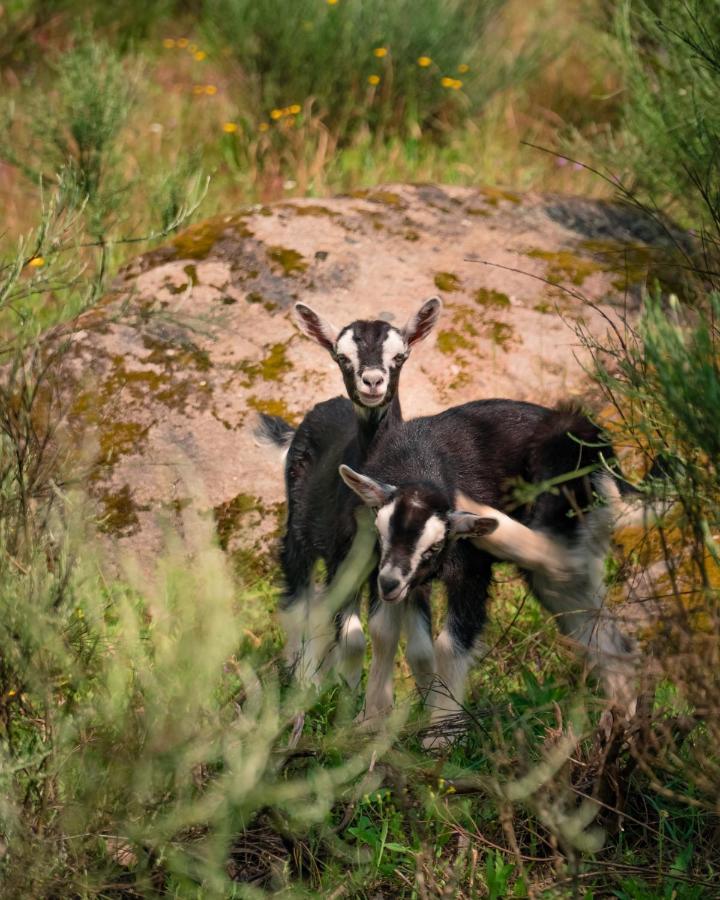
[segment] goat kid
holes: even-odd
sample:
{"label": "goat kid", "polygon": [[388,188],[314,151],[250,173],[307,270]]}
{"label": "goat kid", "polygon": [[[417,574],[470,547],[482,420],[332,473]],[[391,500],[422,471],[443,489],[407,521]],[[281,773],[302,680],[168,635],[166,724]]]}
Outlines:
{"label": "goat kid", "polygon": [[361,466],[379,434],[390,431],[403,420],[398,393],[400,373],[413,347],[430,334],[443,308],[439,297],[427,299],[401,330],[381,320],[358,320],[339,330],[303,303],[295,306],[296,319],[302,331],[330,353],[342,372],[349,399],[338,397],[315,405],[295,431],[278,417],[261,416],[262,436],[287,449],[286,484],[288,507],[286,531],[282,541],[281,562],[284,577],[279,616],[287,637],[285,657],[301,680],[317,680],[331,659],[330,652],[334,647],[334,663],[353,688],[360,683],[365,646],[356,595],[333,610],[322,594],[315,596],[312,574],[317,559],[325,561],[327,585],[331,584],[344,560],[350,558],[356,533],[355,511],[358,505],[337,474],[340,463]]}
{"label": "goat kid", "polygon": [[[371,585],[370,633],[374,645],[365,712],[369,719],[381,717],[392,704],[392,666],[403,618],[413,619],[408,631],[408,658],[413,669],[423,665],[437,676],[427,695],[434,723],[460,709],[466,675],[479,643],[494,558],[511,559],[524,568],[541,603],[558,619],[559,628],[582,644],[592,663],[600,665],[607,692],[619,702],[632,702],[630,644],[604,609],[603,565],[613,526],[613,512],[620,505],[618,488],[602,461],[612,453],[596,427],[575,409],[552,410],[511,401],[478,401],[435,416],[404,423],[369,456],[363,476],[345,466],[340,474],[366,505],[375,509],[381,556],[377,585]],[[411,607],[400,602],[434,578],[444,581],[448,596],[448,618],[432,649],[429,614],[424,621]],[[513,475],[538,484],[562,478],[562,490],[545,490],[531,507],[519,511],[521,522],[496,508],[508,504],[501,487]],[[470,541],[454,542],[460,532],[451,523],[471,514],[485,526],[480,530],[469,529]],[[415,658],[423,647],[423,662]],[[485,446],[477,437],[486,433]]]}

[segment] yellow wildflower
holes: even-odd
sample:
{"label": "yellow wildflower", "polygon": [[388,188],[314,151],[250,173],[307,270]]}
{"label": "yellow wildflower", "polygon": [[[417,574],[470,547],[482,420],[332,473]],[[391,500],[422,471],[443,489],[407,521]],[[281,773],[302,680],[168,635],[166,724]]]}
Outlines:
{"label": "yellow wildflower", "polygon": [[189,42],[187,38],[179,38],[177,41],[177,47],[178,47],[182,49],[186,48],[188,46]]}
{"label": "yellow wildflower", "polygon": [[457,68],[458,73],[463,74],[467,73],[469,70],[469,65],[465,64],[460,64]]}
{"label": "yellow wildflower", "polygon": [[194,85],[193,88],[193,92],[195,95],[199,95],[204,93],[206,88],[202,85]]}
{"label": "yellow wildflower", "polygon": [[201,50],[199,50],[194,53],[194,56],[195,60],[200,61],[204,60],[206,57],[206,52]]}
{"label": "yellow wildflower", "polygon": [[205,86],[205,92],[206,94],[211,96],[216,94],[218,89],[217,90],[217,86],[211,84],[209,84]]}
{"label": "yellow wildflower", "polygon": [[380,80],[380,76],[373,74],[369,76],[367,80],[370,85],[375,86],[379,84],[381,79]]}
{"label": "yellow wildflower", "polygon": [[239,126],[234,122],[225,122],[222,127],[224,132],[230,134],[237,132]]}
{"label": "yellow wildflower", "polygon": [[270,125],[266,122],[262,122],[259,126],[259,130],[260,132],[264,132],[268,131]]}
{"label": "yellow wildflower", "polygon": [[418,65],[421,67],[429,67],[432,63],[432,59],[428,56],[420,56],[417,61]]}
{"label": "yellow wildflower", "polygon": [[388,51],[386,47],[379,47],[375,48],[373,52],[375,57],[379,58],[383,58],[387,55]]}
{"label": "yellow wildflower", "polygon": [[457,79],[453,79],[451,86],[451,88],[455,90],[459,90],[462,86],[463,82],[461,80]]}
{"label": "yellow wildflower", "polygon": [[449,77],[445,76],[441,78],[441,85],[445,88],[452,88],[455,80]]}
{"label": "yellow wildflower", "polygon": [[327,4],[331,6],[336,5],[338,1],[339,0],[326,0]]}
{"label": "yellow wildflower", "polygon": [[38,256],[31,259],[28,264],[30,267],[37,268],[43,267],[45,265],[45,261],[42,256]]}
{"label": "yellow wildflower", "polygon": [[14,689],[10,689],[7,693],[8,698],[9,697],[12,697],[16,695],[17,693],[18,692]]}
{"label": "yellow wildflower", "polygon": [[270,115],[271,119],[276,120],[280,119],[283,115],[283,111],[280,109],[275,109],[271,110]]}
{"label": "yellow wildflower", "polygon": [[288,108],[289,113],[293,115],[298,115],[301,111],[301,106],[298,104],[294,104],[289,107]]}
{"label": "yellow wildflower", "polygon": [[165,38],[162,42],[164,48],[169,49],[173,49],[176,45],[176,41],[171,38]]}

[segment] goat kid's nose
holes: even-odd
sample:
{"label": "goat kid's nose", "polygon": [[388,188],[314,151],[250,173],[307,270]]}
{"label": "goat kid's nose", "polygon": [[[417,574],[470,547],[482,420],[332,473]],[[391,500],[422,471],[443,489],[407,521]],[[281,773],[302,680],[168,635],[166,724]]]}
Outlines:
{"label": "goat kid's nose", "polygon": [[396,593],[397,593],[401,585],[401,581],[397,578],[380,575],[379,578],[379,585],[381,593],[384,597],[391,597]]}
{"label": "goat kid's nose", "polygon": [[370,369],[363,372],[361,378],[362,382],[370,389],[375,389],[382,385],[385,378],[384,373],[378,369]]}

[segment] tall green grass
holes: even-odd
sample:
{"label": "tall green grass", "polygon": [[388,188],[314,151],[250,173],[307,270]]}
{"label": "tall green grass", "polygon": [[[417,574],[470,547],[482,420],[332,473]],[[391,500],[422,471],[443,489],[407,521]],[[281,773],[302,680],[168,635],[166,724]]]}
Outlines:
{"label": "tall green grass", "polygon": [[318,116],[345,143],[360,129],[379,134],[419,134],[427,128],[442,136],[470,116],[478,115],[498,91],[519,76],[529,59],[517,52],[512,59],[495,45],[492,27],[506,0],[473,0],[463,3],[448,0],[384,3],[379,0],[323,2],[304,0],[290,4],[275,0],[212,0],[207,11],[213,41],[220,51],[233,58],[242,74],[241,88],[246,99],[250,93],[260,117],[290,109]]}

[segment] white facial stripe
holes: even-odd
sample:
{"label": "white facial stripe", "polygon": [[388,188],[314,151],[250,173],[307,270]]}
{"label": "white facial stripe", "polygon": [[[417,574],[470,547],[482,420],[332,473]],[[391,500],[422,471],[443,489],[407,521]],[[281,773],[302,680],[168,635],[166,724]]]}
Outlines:
{"label": "white facial stripe", "polygon": [[434,544],[445,540],[447,528],[445,522],[433,513],[427,520],[415,547],[411,560],[411,575],[417,570],[423,553],[427,550]]}
{"label": "white facial stripe", "polygon": [[384,546],[390,543],[390,520],[395,510],[396,501],[394,500],[379,510],[376,519],[376,526]]}
{"label": "white facial stripe", "polygon": [[383,344],[382,357],[382,362],[385,369],[389,371],[393,363],[393,359],[397,354],[406,352],[406,346],[404,340],[398,331],[394,329],[390,329]]}
{"label": "white facial stripe", "polygon": [[357,345],[352,331],[345,331],[337,342],[336,347],[336,353],[346,356],[351,362],[353,369],[357,373],[359,366],[359,354]]}

